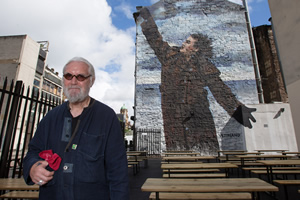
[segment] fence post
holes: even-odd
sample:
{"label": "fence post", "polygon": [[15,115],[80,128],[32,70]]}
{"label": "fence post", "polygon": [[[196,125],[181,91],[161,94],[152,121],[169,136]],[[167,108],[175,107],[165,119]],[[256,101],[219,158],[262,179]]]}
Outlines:
{"label": "fence post", "polygon": [[7,178],[8,176],[8,172],[7,167],[9,167],[9,163],[7,163],[8,158],[8,154],[10,146],[13,130],[14,125],[16,117],[16,114],[20,97],[19,95],[22,87],[22,81],[17,81],[15,87],[14,94],[15,94],[13,98],[12,103],[10,114],[6,131],[4,143],[2,150],[1,160],[0,169],[0,178]]}

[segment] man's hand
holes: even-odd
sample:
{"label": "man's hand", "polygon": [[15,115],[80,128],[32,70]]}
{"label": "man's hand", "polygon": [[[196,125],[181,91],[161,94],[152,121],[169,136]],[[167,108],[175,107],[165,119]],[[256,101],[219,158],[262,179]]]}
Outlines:
{"label": "man's hand", "polygon": [[51,171],[46,170],[47,165],[48,167],[48,162],[46,161],[38,161],[31,167],[30,172],[30,176],[32,180],[35,184],[37,184],[41,186],[46,184],[51,180],[52,180],[54,173],[54,171],[50,172]]}
{"label": "man's hand", "polygon": [[257,110],[255,109],[257,108],[249,108],[244,105],[240,105],[233,114],[232,117],[234,117],[238,122],[246,127],[250,128],[251,130],[252,126],[252,123],[251,125],[250,118],[252,122],[256,122],[256,120],[251,113]]}

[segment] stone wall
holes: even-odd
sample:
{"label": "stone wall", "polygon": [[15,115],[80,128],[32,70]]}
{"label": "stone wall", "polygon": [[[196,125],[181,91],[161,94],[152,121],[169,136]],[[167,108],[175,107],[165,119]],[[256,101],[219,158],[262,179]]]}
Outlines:
{"label": "stone wall", "polygon": [[[136,51],[136,65],[135,128],[153,128],[162,130],[163,149],[193,149],[205,154],[215,154],[218,149],[238,149],[245,148],[245,143],[243,135],[243,126],[248,119],[242,119],[241,109],[236,108],[246,105],[257,104],[258,98],[247,29],[245,19],[244,7],[225,0],[212,0],[208,1],[198,0],[162,0],[152,6],[146,7],[149,13],[143,8],[138,8],[138,12],[134,14],[137,26]],[[181,48],[188,37],[196,35],[200,43],[194,55],[188,55],[182,52]],[[226,137],[231,133],[233,137]]]}

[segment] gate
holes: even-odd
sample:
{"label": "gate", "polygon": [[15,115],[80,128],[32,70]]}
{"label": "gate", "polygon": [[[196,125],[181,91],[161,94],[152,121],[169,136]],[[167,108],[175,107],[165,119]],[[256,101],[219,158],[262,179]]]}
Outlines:
{"label": "gate", "polygon": [[22,171],[23,159],[27,151],[27,145],[32,137],[38,123],[46,114],[50,110],[61,103],[61,99],[45,93],[40,94],[35,88],[32,88],[31,93],[29,86],[25,92],[23,81],[17,81],[16,84],[12,81],[9,87],[7,84],[7,79],[5,79],[3,86],[0,90],[0,117],[1,115],[0,124],[0,145],[1,149],[0,156],[0,178],[16,177],[20,178],[22,175]]}
{"label": "gate", "polygon": [[157,154],[157,155],[161,153],[161,130],[159,129],[137,129],[136,133],[137,135],[137,148],[135,148],[139,151],[148,151],[148,154]]}

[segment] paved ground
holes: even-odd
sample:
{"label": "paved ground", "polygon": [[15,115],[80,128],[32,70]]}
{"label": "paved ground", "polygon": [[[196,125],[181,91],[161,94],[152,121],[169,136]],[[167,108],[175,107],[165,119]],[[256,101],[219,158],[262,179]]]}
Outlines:
{"label": "paved ground", "polygon": [[[160,168],[160,162],[161,162],[160,158],[150,158],[148,162],[148,167],[146,168],[145,169],[142,165],[139,173],[135,175],[133,175],[133,170],[129,168],[130,184],[130,200],[148,200],[149,198],[150,193],[144,192],[141,191],[141,187],[147,178],[161,178],[162,176],[162,171]],[[276,192],[276,198],[274,198],[264,193],[260,193],[260,199],[263,200],[284,200],[285,198],[283,191],[283,187],[279,186],[280,192]],[[300,196],[297,192],[298,189],[300,189],[300,186],[289,186],[288,189],[289,200],[300,200]],[[237,177],[238,175],[234,170],[229,177]],[[299,180],[299,175],[298,178]]]}
{"label": "paved ground", "polygon": [[141,191],[141,187],[147,178],[161,178],[162,176],[162,171],[160,168],[161,159],[159,158],[152,158],[148,160],[148,167],[146,168],[143,167],[145,166],[141,166],[140,172],[138,174],[134,175],[133,174],[133,170],[131,169],[129,169],[130,181],[130,200],[148,200],[149,198],[150,193],[144,192]]}

